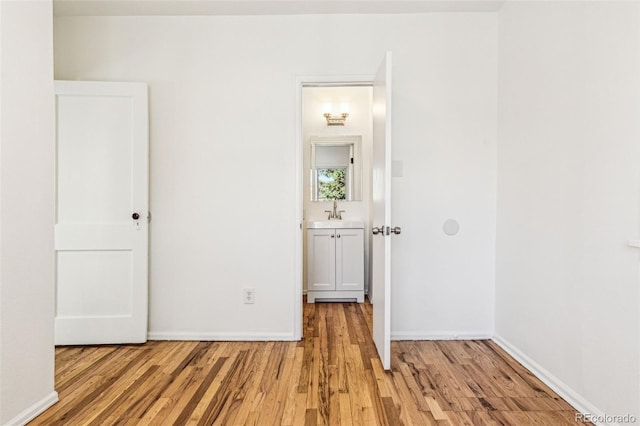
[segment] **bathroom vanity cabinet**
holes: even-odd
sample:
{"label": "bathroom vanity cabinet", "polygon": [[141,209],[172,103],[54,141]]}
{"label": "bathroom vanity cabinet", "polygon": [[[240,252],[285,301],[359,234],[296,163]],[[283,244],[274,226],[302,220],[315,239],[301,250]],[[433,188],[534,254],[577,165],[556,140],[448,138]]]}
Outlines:
{"label": "bathroom vanity cabinet", "polygon": [[359,303],[364,302],[364,225],[359,222],[347,222],[335,223],[341,227],[328,228],[334,223],[329,222],[309,222],[307,232],[307,274],[308,280],[307,299],[308,303],[315,303],[315,299],[330,300],[355,300]]}

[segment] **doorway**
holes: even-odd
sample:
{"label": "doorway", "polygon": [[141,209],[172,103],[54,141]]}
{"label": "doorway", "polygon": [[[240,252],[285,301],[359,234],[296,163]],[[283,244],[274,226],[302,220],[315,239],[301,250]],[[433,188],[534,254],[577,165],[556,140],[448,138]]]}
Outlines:
{"label": "doorway", "polygon": [[[303,116],[309,112],[303,108],[303,89],[311,87],[350,87],[365,86],[371,88],[369,105],[366,109],[370,113],[371,149],[370,161],[371,167],[371,183],[370,196],[362,198],[368,200],[370,209],[366,229],[362,222],[363,231],[369,236],[369,228],[374,236],[371,240],[369,253],[376,253],[375,261],[369,261],[369,298],[373,290],[372,306],[373,316],[373,338],[384,369],[390,369],[391,271],[391,236],[400,233],[400,227],[391,227],[391,174],[392,132],[392,53],[387,51],[375,75],[369,76],[329,77],[299,77],[296,82],[296,137],[295,150],[297,167],[296,168],[297,203],[296,220],[300,233],[295,243],[294,274],[299,284],[294,286],[293,297],[293,338],[297,340],[302,339],[303,275],[303,234],[311,212],[305,211],[304,204],[304,135]],[[349,114],[339,111],[321,112],[328,126],[332,125],[332,121],[348,118]],[[334,200],[332,209],[323,212],[330,216],[326,219],[339,217],[342,213]],[[332,222],[327,228],[336,228]],[[334,234],[337,240],[339,234]],[[372,226],[374,221],[377,226]]]}
{"label": "doorway", "polygon": [[[302,129],[302,184],[302,278],[303,294],[307,294],[307,301],[312,303],[316,300],[337,302],[362,301],[370,286],[370,235],[369,231],[371,212],[372,84],[359,84],[321,85],[302,85],[301,91]],[[355,229],[309,229],[319,223],[350,223]],[[342,121],[338,124],[333,124],[332,117]]]}
{"label": "doorway", "polygon": [[[345,210],[344,217],[361,218],[369,228],[364,230],[366,235],[364,279],[365,291],[369,291],[370,275],[369,253],[370,249],[370,218],[371,196],[370,187],[371,171],[372,101],[372,85],[375,75],[300,77],[296,79],[296,158],[298,162],[296,181],[297,187],[296,210],[296,219],[300,229],[300,237],[296,241],[296,254],[295,263],[297,280],[300,284],[295,286],[293,298],[294,314],[294,339],[303,338],[303,299],[307,285],[305,256],[306,226],[310,219],[327,219],[329,214],[325,210],[333,210],[333,202],[325,201],[312,201],[314,188],[311,164],[311,137],[321,138],[347,136],[358,137],[363,140],[361,148],[361,157],[362,179],[369,182],[363,182],[359,201],[336,200],[339,210]],[[345,125],[328,125],[326,113],[340,114],[345,107],[348,109]]]}

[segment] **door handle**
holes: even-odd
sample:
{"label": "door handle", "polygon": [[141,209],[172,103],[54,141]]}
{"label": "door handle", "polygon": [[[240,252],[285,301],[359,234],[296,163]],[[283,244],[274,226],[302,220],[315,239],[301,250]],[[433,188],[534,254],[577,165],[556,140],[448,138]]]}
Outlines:
{"label": "door handle", "polygon": [[398,235],[401,234],[401,228],[399,227],[387,227],[381,226],[383,227],[374,227],[372,228],[372,232],[375,236],[379,234],[383,236],[387,235],[394,234]]}
{"label": "door handle", "polygon": [[139,213],[135,212],[132,215],[132,219],[134,220],[138,220],[140,217]]}

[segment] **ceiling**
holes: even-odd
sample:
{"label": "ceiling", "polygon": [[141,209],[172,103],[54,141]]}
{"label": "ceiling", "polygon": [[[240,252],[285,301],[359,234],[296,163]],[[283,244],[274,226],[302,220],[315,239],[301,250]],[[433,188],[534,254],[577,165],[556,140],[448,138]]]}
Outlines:
{"label": "ceiling", "polygon": [[54,16],[160,16],[233,15],[283,15],[306,14],[387,14],[443,12],[490,12],[498,10],[506,0],[336,0],[288,0],[282,1],[260,0],[93,0],[53,0]]}

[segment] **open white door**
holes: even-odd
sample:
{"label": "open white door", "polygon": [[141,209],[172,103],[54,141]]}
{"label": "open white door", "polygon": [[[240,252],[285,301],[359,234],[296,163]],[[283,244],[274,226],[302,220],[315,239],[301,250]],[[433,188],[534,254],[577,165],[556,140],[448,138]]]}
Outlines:
{"label": "open white door", "polygon": [[391,143],[391,77],[392,63],[391,52],[387,52],[385,57],[376,75],[373,90],[373,185],[372,189],[373,205],[372,265],[373,313],[373,337],[384,369],[390,369],[391,358],[390,351],[390,300],[391,270],[390,266],[391,248],[390,228],[391,224]]}
{"label": "open white door", "polygon": [[146,84],[138,83],[56,81],[56,187],[57,191],[55,237],[56,261],[56,300],[55,345],[137,343],[145,342],[147,337],[148,291],[148,109]]}

